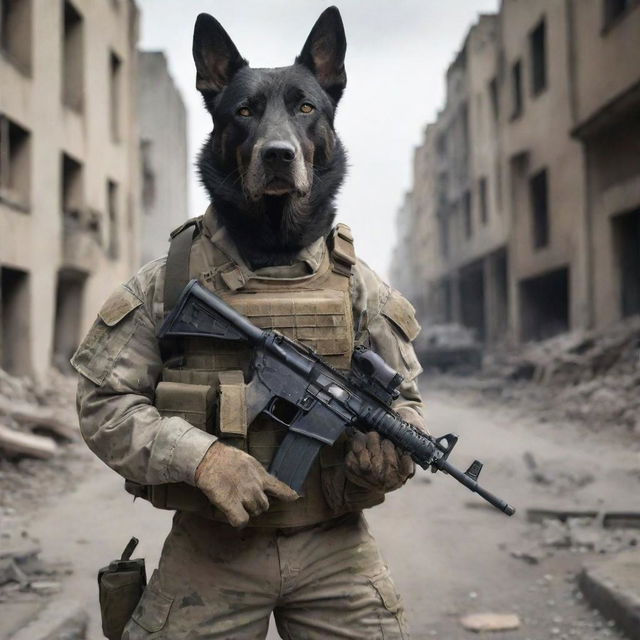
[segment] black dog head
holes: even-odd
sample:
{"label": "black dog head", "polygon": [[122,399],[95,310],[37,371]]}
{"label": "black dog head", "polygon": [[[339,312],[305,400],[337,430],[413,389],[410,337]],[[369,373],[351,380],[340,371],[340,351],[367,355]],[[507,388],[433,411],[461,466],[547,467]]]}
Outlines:
{"label": "black dog head", "polygon": [[198,162],[201,179],[223,222],[247,259],[256,267],[271,264],[286,264],[297,251],[329,231],[335,214],[333,202],[344,177],[346,164],[345,152],[333,128],[335,109],[346,84],[344,65],[346,42],[342,20],[336,7],[324,11],[314,26],[294,64],[284,68],[258,69],[249,67],[222,26],[211,15],[198,15],[194,31],[193,54],[197,71],[196,85],[213,120],[213,131],[203,147]]}

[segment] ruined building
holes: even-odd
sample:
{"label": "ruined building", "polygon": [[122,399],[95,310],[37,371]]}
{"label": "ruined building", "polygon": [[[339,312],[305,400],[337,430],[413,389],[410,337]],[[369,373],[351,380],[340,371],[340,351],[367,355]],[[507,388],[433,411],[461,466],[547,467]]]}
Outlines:
{"label": "ruined building", "polygon": [[188,218],[188,186],[187,114],[183,100],[169,73],[166,57],[162,51],[144,51],[139,53],[139,112],[141,176],[142,232],[142,263],[147,262],[165,254],[168,249],[169,232]]}
{"label": "ruined building", "polygon": [[[489,344],[541,339],[568,329],[605,326],[640,310],[640,71],[640,3],[615,0],[543,0],[533,3],[504,0],[497,15],[482,15],[469,32],[446,77],[446,102],[436,121],[428,126],[414,157],[414,182],[401,210],[402,229],[395,255],[405,255],[405,262],[395,260],[391,272],[415,302],[424,323],[459,322],[475,329],[479,337]],[[412,251],[404,250],[413,241]]]}
{"label": "ruined building", "polygon": [[52,363],[64,367],[81,336],[94,319],[97,308],[118,282],[125,281],[139,264],[139,149],[136,108],[138,10],[132,0],[0,0],[0,367],[14,374],[43,374]]}

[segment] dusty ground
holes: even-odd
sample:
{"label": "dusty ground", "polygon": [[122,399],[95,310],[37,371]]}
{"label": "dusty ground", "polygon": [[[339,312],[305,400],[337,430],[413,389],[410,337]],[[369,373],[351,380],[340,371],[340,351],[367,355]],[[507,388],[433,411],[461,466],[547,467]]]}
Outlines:
{"label": "dusty ground", "polygon": [[[544,547],[543,541],[551,542],[549,530],[525,521],[526,508],[543,507],[637,510],[640,485],[638,442],[619,434],[615,439],[571,425],[539,423],[485,400],[479,405],[473,395],[449,391],[425,391],[431,427],[436,436],[453,430],[462,437],[450,460],[462,467],[476,457],[486,463],[481,479],[486,486],[515,505],[519,511],[512,519],[482,506],[483,502],[446,476],[422,473],[367,516],[404,598],[414,638],[445,638],[453,640],[477,637],[461,627],[459,619],[463,614],[488,611],[517,613],[523,622],[519,630],[498,634],[505,640],[548,640],[552,638],[578,638],[585,640],[621,637],[578,598],[573,577],[583,561],[595,554],[586,547]],[[23,528],[40,541],[46,561],[72,561],[73,574],[63,579],[64,595],[85,602],[94,616],[91,639],[101,638],[96,617],[96,570],[118,555],[131,534],[141,538],[140,554],[146,557],[149,570],[155,565],[171,517],[139,501],[134,504],[122,490],[122,481],[80,446],[75,444],[67,455],[69,477],[79,479],[68,494],[59,486],[51,497],[44,488],[38,497],[39,507],[31,513],[5,513],[4,524]],[[599,531],[590,531],[605,550],[633,544],[633,537],[614,538]],[[536,565],[511,556],[526,547],[538,554]],[[522,457],[529,452],[544,477],[537,479]]]}

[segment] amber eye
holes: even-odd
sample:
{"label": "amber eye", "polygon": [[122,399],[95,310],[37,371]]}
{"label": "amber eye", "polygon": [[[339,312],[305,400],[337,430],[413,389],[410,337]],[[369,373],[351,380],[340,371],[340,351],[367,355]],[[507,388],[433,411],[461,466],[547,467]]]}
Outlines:
{"label": "amber eye", "polygon": [[252,115],[251,110],[247,107],[242,107],[238,109],[237,114],[240,116],[245,117],[249,117]]}
{"label": "amber eye", "polygon": [[303,103],[300,107],[300,111],[303,113],[308,114],[314,111],[314,106],[308,103]]}

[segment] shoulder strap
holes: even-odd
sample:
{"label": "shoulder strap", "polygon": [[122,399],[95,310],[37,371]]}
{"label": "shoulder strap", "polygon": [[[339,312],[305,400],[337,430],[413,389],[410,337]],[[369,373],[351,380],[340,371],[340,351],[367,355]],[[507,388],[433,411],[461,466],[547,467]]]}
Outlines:
{"label": "shoulder strap", "polygon": [[171,234],[169,251],[168,252],[165,272],[164,293],[164,314],[167,315],[175,306],[182,291],[189,281],[190,271],[190,255],[194,237],[198,227],[198,219],[188,221]]}
{"label": "shoulder strap", "polygon": [[333,271],[348,278],[351,274],[352,268],[356,263],[356,259],[353,238],[350,227],[340,222],[330,233],[328,240],[328,246],[330,253]]}

